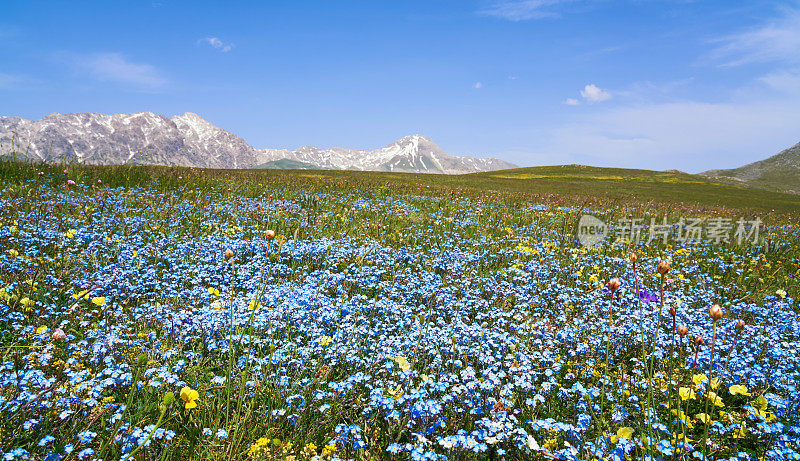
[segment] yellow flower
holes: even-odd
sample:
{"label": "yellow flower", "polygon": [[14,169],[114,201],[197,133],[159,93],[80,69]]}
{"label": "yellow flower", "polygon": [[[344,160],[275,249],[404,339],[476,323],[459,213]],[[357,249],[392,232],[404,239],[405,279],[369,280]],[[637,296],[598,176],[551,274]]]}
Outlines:
{"label": "yellow flower", "polygon": [[751,396],[751,395],[748,390],[744,385],[733,385],[729,387],[729,391],[731,395],[738,395]]}
{"label": "yellow flower", "polygon": [[211,287],[208,288],[208,293],[211,295],[216,296],[220,296],[220,293],[218,289]]}
{"label": "yellow flower", "polygon": [[630,427],[622,427],[617,430],[616,435],[611,437],[611,442],[616,443],[620,438],[628,440],[632,440],[633,432],[634,434],[634,429]]}
{"label": "yellow flower", "polygon": [[324,447],[322,452],[322,456],[325,457],[332,455],[336,450],[336,448],[335,444],[329,444]]}
{"label": "yellow flower", "polygon": [[411,366],[410,364],[405,357],[401,356],[395,356],[397,357],[392,357],[392,359],[399,367],[403,372],[407,372],[410,370]]}
{"label": "yellow flower", "polygon": [[333,340],[333,338],[329,336],[326,335],[321,337],[316,341],[323,347],[329,345]]}
{"label": "yellow flower", "polygon": [[708,397],[712,402],[715,406],[722,407],[724,407],[724,403],[722,401],[721,397],[718,396],[715,392],[711,391],[708,392]]}
{"label": "yellow flower", "polygon": [[768,402],[765,397],[762,395],[755,400],[750,402],[752,406],[761,417],[766,417],[766,411],[768,406]]}
{"label": "yellow flower", "polygon": [[262,455],[262,454],[266,454],[269,449],[271,443],[271,439],[265,437],[261,437],[254,442],[250,447],[248,454],[252,457],[258,457]]}
{"label": "yellow flower", "polygon": [[403,389],[401,384],[399,384],[393,389],[387,389],[387,393],[395,400],[397,401],[398,400],[402,397],[403,393]]}
{"label": "yellow flower", "polygon": [[104,305],[105,305],[105,297],[101,296],[97,296],[99,297],[93,297],[91,300],[92,303],[97,306],[100,307]]}
{"label": "yellow flower", "polygon": [[258,309],[260,307],[260,303],[254,299],[249,302],[249,308],[254,311]]}
{"label": "yellow flower", "polygon": [[88,292],[88,290],[84,290],[80,292],[72,295],[73,299],[77,299],[82,297],[86,295]]}
{"label": "yellow flower", "polygon": [[778,296],[782,299],[785,299],[787,295],[787,292],[784,290],[780,289],[775,292],[777,296]]}
{"label": "yellow flower", "polygon": [[704,374],[696,374],[692,376],[692,380],[695,385],[698,385],[702,383],[707,380],[707,376]]}
{"label": "yellow flower", "polygon": [[16,258],[19,254],[17,250],[13,249],[9,249],[7,252],[11,259],[12,258]]}
{"label": "yellow flower", "polygon": [[36,334],[40,334],[46,332],[48,328],[47,326],[43,325],[42,325],[35,330]]}
{"label": "yellow flower", "polygon": [[683,443],[685,439],[686,443],[690,443],[694,441],[694,440],[689,438],[685,433],[673,433],[672,436],[673,436],[672,443],[678,445],[676,444]]}
{"label": "yellow flower", "polygon": [[718,389],[719,385],[721,384],[721,380],[718,378],[713,378],[710,382],[709,384],[711,388],[715,390]]}
{"label": "yellow flower", "polygon": [[64,235],[66,238],[71,239],[75,237],[77,233],[78,232],[74,229],[69,229]]}
{"label": "yellow flower", "polygon": [[700,413],[696,415],[695,414],[695,418],[700,421],[704,423],[704,424],[708,424],[709,420],[710,422],[711,420],[710,416],[704,413]]}
{"label": "yellow flower", "polygon": [[35,301],[34,301],[27,297],[25,297],[20,300],[20,304],[24,307],[26,311],[31,311],[33,307],[34,305],[35,307]]}
{"label": "yellow flower", "polygon": [[680,387],[679,390],[679,394],[681,398],[683,401],[696,398],[696,395],[694,389],[686,387]]}
{"label": "yellow flower", "polygon": [[197,407],[197,402],[199,395],[197,391],[185,385],[180,391],[180,395],[181,399],[185,402],[185,409],[191,409]]}

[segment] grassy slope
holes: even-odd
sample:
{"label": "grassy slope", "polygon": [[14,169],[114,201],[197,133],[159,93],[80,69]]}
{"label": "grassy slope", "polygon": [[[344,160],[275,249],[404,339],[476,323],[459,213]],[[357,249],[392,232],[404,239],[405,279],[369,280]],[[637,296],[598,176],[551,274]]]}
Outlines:
{"label": "grassy slope", "polygon": [[769,158],[733,169],[717,170],[712,170],[702,173],[718,180],[736,184],[744,184],[754,187],[800,194],[800,143]]}
{"label": "grassy slope", "polygon": [[312,164],[294,160],[286,159],[279,159],[281,160],[270,161],[259,165],[254,168],[258,169],[318,169],[318,167]]}
{"label": "grassy slope", "polygon": [[533,200],[541,200],[566,205],[637,207],[650,204],[665,208],[698,208],[718,210],[747,210],[753,212],[776,212],[780,214],[800,214],[800,196],[725,184],[696,175],[638,170],[590,167],[568,165],[564,166],[523,168],[457,176],[340,171],[317,171],[310,173],[291,171],[270,171],[269,175],[276,180],[302,180],[325,184],[365,184],[415,190],[446,188],[485,193],[506,193],[526,196]]}
{"label": "grassy slope", "polygon": [[[260,169],[256,170],[212,170],[193,168],[150,166],[72,166],[86,177],[102,177],[105,184],[119,185],[158,180],[166,187],[184,182],[178,177],[207,180],[212,187],[219,180],[232,181],[243,186],[261,183],[281,183],[287,188],[311,191],[346,188],[360,189],[383,188],[410,193],[442,193],[501,196],[510,196],[536,202],[545,202],[568,206],[608,207],[619,208],[654,208],[669,213],[697,209],[735,214],[741,212],[795,216],[800,215],[800,196],[721,183],[706,177],[687,173],[564,165],[556,166],[522,168],[456,176],[444,175],[349,171]],[[25,170],[32,176],[35,168],[30,165],[4,163],[2,170],[9,168]]]}

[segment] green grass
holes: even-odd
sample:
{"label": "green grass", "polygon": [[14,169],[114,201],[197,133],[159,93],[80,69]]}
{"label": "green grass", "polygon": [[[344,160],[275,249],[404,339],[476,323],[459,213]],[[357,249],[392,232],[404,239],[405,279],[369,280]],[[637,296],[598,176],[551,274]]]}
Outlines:
{"label": "green grass", "polygon": [[[240,187],[259,183],[283,184],[292,189],[316,190],[352,188],[359,189],[383,189],[406,193],[434,194],[451,193],[474,195],[487,194],[571,206],[595,206],[605,208],[644,208],[656,205],[667,210],[697,209],[735,214],[744,212],[768,215],[790,216],[800,214],[800,196],[727,184],[696,175],[645,170],[591,167],[572,165],[524,168],[463,175],[448,175],[322,170],[265,169],[249,170],[216,170],[180,167],[126,165],[122,166],[81,166],[75,170],[86,176],[103,175],[110,184],[129,185],[158,181],[164,187],[178,183],[179,176],[206,183],[221,180],[235,181]],[[18,164],[17,169],[35,169],[34,165]]]}

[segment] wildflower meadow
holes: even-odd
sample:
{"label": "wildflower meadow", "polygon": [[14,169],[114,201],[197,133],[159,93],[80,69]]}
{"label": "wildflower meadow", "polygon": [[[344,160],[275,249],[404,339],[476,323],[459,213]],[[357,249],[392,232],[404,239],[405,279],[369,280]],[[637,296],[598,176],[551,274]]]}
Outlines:
{"label": "wildflower meadow", "polygon": [[[397,185],[389,175],[335,176],[136,167],[89,167],[25,164],[5,159],[0,167],[0,449],[3,459],[58,460],[118,459],[357,460],[530,460],[800,460],[800,228],[791,214],[763,214],[746,202],[725,208],[674,201],[667,203],[589,199],[565,203],[554,196],[462,188],[453,182]],[[760,242],[651,242],[612,238],[590,249],[576,241],[575,224],[587,212],[610,222],[631,215],[661,218],[667,206],[672,215],[763,218]]]}

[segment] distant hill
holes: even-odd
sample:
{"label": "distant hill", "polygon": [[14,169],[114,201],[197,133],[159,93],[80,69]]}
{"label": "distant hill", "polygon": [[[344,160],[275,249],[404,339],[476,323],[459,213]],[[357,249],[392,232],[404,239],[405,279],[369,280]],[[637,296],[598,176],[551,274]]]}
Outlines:
{"label": "distant hill", "polygon": [[319,169],[319,167],[313,164],[289,159],[283,158],[278,160],[269,161],[256,166],[255,168],[260,169]]}
{"label": "distant hill", "polygon": [[196,114],[191,113],[170,117],[149,112],[138,112],[127,114],[77,113],[63,114],[53,113],[39,120],[30,120],[18,117],[0,117],[0,154],[13,154],[37,161],[91,164],[98,165],[143,164],[213,168],[258,168],[325,169],[450,174],[458,174],[512,168],[517,166],[498,159],[451,156],[429,139],[420,135],[407,136],[385,147],[369,150],[305,146],[293,151],[285,149],[257,149],[235,134],[215,126]]}
{"label": "distant hill", "polygon": [[754,187],[791,193],[800,194],[800,143],[799,143],[771,157],[733,169],[712,170],[706,171],[700,174],[722,181]]}

